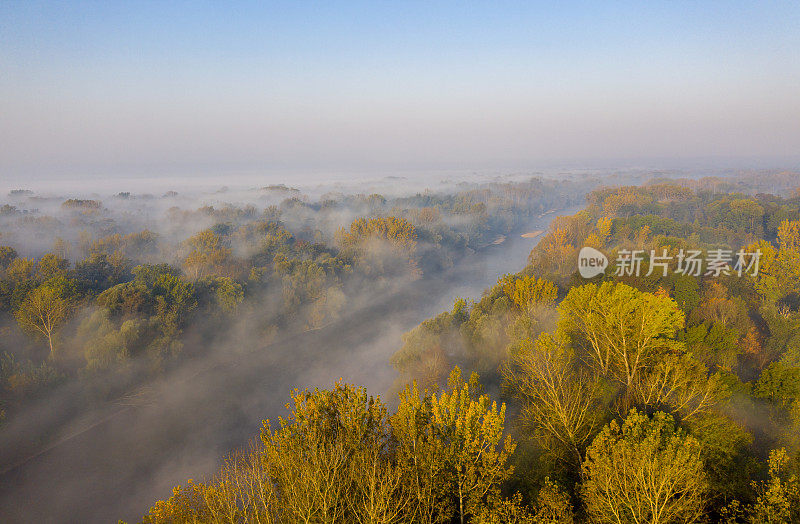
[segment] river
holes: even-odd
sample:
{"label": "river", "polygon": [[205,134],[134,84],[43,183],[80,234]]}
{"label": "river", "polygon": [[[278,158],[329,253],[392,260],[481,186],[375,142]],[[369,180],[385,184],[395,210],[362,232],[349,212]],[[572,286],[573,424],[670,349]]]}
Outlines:
{"label": "river", "polygon": [[[476,299],[503,274],[518,271],[526,265],[528,253],[541,237],[523,239],[519,234],[533,230],[546,230],[553,217],[576,213],[578,206],[539,217],[519,231],[509,234],[504,242],[484,248],[436,280],[424,278],[395,295],[376,300],[367,313],[358,311],[326,328],[304,333],[265,347],[263,351],[217,358],[214,362],[193,362],[139,390],[143,393],[122,403],[96,407],[79,419],[52,432],[58,436],[24,459],[5,456],[0,464],[0,522],[51,522],[100,523],[115,522],[120,518],[136,523],[155,501],[170,496],[172,487],[192,478],[200,479],[214,472],[225,454],[258,434],[262,419],[284,415],[290,389],[329,385],[338,379],[364,386],[372,393],[386,394],[396,377],[388,359],[399,348],[401,335],[429,317],[451,307],[457,297]],[[37,437],[23,433],[24,424],[15,430],[13,426],[0,434],[0,449],[14,443],[11,439]]]}

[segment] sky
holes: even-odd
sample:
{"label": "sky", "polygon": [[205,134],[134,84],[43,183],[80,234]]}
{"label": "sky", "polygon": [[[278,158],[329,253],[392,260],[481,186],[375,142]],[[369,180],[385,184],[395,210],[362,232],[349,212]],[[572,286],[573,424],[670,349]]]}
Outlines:
{"label": "sky", "polygon": [[28,180],[81,175],[102,177],[182,175],[245,172],[390,172],[445,169],[533,169],[553,165],[668,165],[704,160],[730,168],[755,162],[777,166],[800,165],[800,3],[763,1],[511,2],[336,2],[47,2],[0,0],[0,177]]}

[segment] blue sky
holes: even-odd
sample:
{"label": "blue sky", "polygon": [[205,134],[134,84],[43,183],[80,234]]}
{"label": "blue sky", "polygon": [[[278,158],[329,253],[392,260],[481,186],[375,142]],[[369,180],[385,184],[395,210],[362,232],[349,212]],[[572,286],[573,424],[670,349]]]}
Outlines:
{"label": "blue sky", "polygon": [[551,164],[666,163],[706,157],[727,166],[757,158],[777,165],[800,158],[800,2],[285,2],[6,2],[0,7],[0,175],[48,176],[62,173],[143,174],[244,169],[389,170],[416,169],[532,169]]}

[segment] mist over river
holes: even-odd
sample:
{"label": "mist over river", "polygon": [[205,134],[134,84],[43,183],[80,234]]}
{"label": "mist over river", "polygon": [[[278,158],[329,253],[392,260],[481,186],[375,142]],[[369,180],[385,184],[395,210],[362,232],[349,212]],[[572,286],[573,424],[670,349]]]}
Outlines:
{"label": "mist over river", "polygon": [[489,244],[442,273],[412,282],[390,296],[375,296],[371,304],[350,312],[326,327],[253,348],[221,347],[208,357],[192,361],[142,387],[120,401],[86,407],[79,417],[61,415],[73,390],[65,386],[33,405],[24,419],[8,425],[0,437],[0,522],[61,522],[94,523],[138,520],[156,500],[170,497],[172,487],[192,478],[199,480],[213,473],[225,454],[257,435],[263,419],[283,416],[291,388],[328,387],[338,378],[366,387],[371,394],[388,395],[397,377],[388,360],[401,344],[400,336],[422,321],[450,307],[456,298],[476,299],[503,274],[520,271],[526,264],[529,252],[541,237],[521,238],[522,233],[546,229],[554,217],[573,214],[581,207],[572,207],[541,216],[496,244]]}

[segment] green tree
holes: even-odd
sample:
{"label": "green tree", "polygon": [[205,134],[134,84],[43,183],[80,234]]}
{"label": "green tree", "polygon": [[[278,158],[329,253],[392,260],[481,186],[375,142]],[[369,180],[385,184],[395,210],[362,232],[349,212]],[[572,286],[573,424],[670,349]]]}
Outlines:
{"label": "green tree", "polygon": [[720,404],[730,396],[720,373],[709,376],[706,366],[688,354],[669,354],[663,356],[661,360],[650,369],[643,373],[630,392],[630,397],[640,405],[667,408],[672,412],[680,414],[683,420],[690,420],[696,417],[713,413]]}
{"label": "green tree", "polygon": [[99,293],[130,278],[130,263],[118,254],[107,255],[103,253],[93,253],[86,259],[76,263],[74,274],[81,288],[84,292],[92,294]]}
{"label": "green tree", "polygon": [[758,380],[753,387],[753,393],[756,398],[763,398],[768,400],[777,407],[785,409],[800,398],[800,368],[788,365],[782,362],[773,362],[762,372]]}
{"label": "green tree", "polygon": [[0,246],[0,270],[4,270],[10,265],[12,261],[18,257],[17,251],[13,248],[9,246]]}
{"label": "green tree", "polygon": [[222,311],[227,314],[234,314],[244,298],[244,289],[241,284],[228,277],[220,277],[214,280],[215,298],[217,304]]}
{"label": "green tree", "polygon": [[31,258],[13,258],[6,268],[5,273],[5,278],[17,285],[33,279],[35,272],[35,261]]}
{"label": "green tree", "polygon": [[402,375],[405,382],[415,381],[423,390],[443,381],[449,367],[447,354],[463,353],[464,342],[461,333],[461,328],[470,316],[469,307],[465,299],[457,299],[454,303],[452,310],[444,312],[432,319],[426,320],[410,331],[402,335],[403,346],[392,356],[391,361],[394,366]]}
{"label": "green tree", "polygon": [[771,524],[787,524],[800,522],[800,481],[797,476],[788,474],[789,457],[784,449],[771,451],[768,462],[769,470],[769,479],[757,483],[753,486],[757,493],[757,499],[750,511],[750,522],[754,524],[758,523]]}
{"label": "green tree", "polygon": [[681,351],[683,346],[674,339],[677,330],[683,326],[685,315],[671,298],[640,291],[627,285],[605,282],[599,286],[590,284],[571,289],[559,308],[561,315],[559,330],[571,339],[586,353],[596,369],[601,375],[611,377],[630,390],[643,370],[651,366],[665,353]]}
{"label": "green tree", "polygon": [[66,276],[67,270],[69,267],[69,261],[51,253],[47,253],[40,259],[37,265],[36,276],[41,282],[53,278]]}
{"label": "green tree", "polygon": [[758,275],[754,277],[755,289],[764,297],[766,304],[775,304],[782,298],[790,294],[800,291],[800,221],[787,221],[781,223],[778,228],[777,239],[778,245],[777,249],[769,242],[763,240],[747,246],[743,251],[753,253],[760,250],[761,256],[759,260]]}

